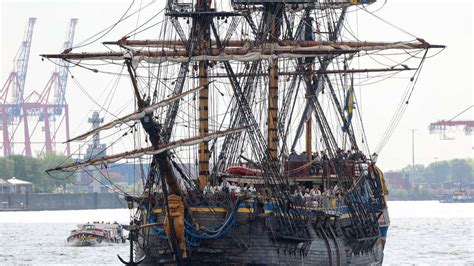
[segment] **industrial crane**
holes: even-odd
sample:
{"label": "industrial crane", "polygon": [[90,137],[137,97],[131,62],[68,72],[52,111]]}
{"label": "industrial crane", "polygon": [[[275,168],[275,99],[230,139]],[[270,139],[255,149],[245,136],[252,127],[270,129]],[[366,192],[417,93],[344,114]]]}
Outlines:
{"label": "industrial crane", "polygon": [[[54,99],[54,103],[58,105],[54,110],[54,115],[61,115],[63,108],[59,107],[66,104],[65,95],[69,69],[69,63],[62,60],[57,59],[55,72],[58,76],[57,84],[55,88]],[[65,52],[69,51],[72,47],[75,33],[75,29],[78,19],[74,18],[70,20],[68,29],[66,34],[66,38],[64,43],[62,47],[62,51]]]}
{"label": "industrial crane", "polygon": [[474,105],[471,105],[456,115],[452,118],[448,120],[441,120],[430,124],[429,127],[430,134],[440,134],[442,140],[449,140],[453,139],[451,138],[446,137],[446,131],[451,127],[457,127],[462,126],[465,135],[468,136],[472,135],[474,128],[474,120],[454,120],[457,118],[468,111],[469,110],[474,107]]}
{"label": "industrial crane", "polygon": [[[32,156],[31,139],[40,123],[43,123],[42,128],[44,132],[44,142],[40,142],[42,146],[40,151],[50,153],[53,151],[53,144],[57,143],[58,135],[62,128],[65,132],[65,138],[61,142],[65,142],[69,137],[69,117],[68,106],[65,97],[69,69],[69,63],[57,60],[55,70],[41,93],[34,91],[25,98],[25,102],[22,104],[23,110],[25,142],[25,156]],[[66,37],[61,51],[66,52],[72,48],[75,32],[75,28],[79,19],[72,18],[69,22],[66,33]],[[30,131],[29,118],[33,118],[35,123]],[[65,152],[68,156],[70,153],[70,146],[67,142]],[[50,121],[59,121],[58,123],[54,123],[54,127],[52,129]],[[51,93],[53,91],[53,99],[50,99]]]}
{"label": "industrial crane", "polygon": [[14,67],[3,87],[0,93],[1,131],[2,129],[4,157],[12,154],[12,145],[11,145],[13,134],[10,134],[8,127],[14,123],[14,121],[19,121],[21,114],[21,105],[23,102],[25,83],[27,73],[30,50],[34,26],[37,18],[29,18],[27,24],[23,41],[17,54],[14,59]]}

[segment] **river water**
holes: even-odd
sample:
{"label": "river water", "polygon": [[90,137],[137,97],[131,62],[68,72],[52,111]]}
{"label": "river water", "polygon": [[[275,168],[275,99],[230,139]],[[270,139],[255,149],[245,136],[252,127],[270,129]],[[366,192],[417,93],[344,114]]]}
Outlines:
{"label": "river water", "polygon": [[[0,212],[0,265],[24,264],[31,265],[63,265],[67,264],[78,265],[120,265],[116,255],[120,254],[123,258],[128,259],[128,244],[113,244],[94,247],[78,247],[68,246],[65,240],[69,234],[70,230],[74,229],[78,223],[84,223],[90,221],[98,221],[127,223],[130,213],[125,209],[109,210],[46,211],[36,212]],[[474,265],[474,203],[454,204],[443,204],[433,201],[394,201],[389,203],[391,223],[385,250],[384,265],[400,265],[404,264],[417,265]]]}

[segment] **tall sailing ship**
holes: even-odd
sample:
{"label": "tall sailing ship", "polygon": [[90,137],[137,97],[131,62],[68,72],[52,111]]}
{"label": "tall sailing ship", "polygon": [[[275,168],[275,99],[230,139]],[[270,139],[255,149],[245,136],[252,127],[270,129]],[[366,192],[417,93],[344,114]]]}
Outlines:
{"label": "tall sailing ship", "polygon": [[[97,151],[89,157],[48,170],[51,175],[63,172],[96,169],[102,174],[114,163],[137,161],[142,162],[143,190],[139,195],[124,195],[133,213],[130,223],[130,260],[120,259],[125,264],[283,264],[328,265],[355,264],[381,264],[389,220],[386,197],[388,193],[381,170],[376,165],[377,154],[369,151],[357,99],[356,88],[374,81],[381,81],[400,73],[410,73],[407,90],[411,94],[429,49],[442,47],[418,38],[410,41],[384,42],[360,41],[351,29],[346,20],[351,11],[366,10],[376,0],[240,0],[222,1],[200,0],[168,0],[163,11],[163,22],[137,27],[136,31],[155,30],[156,39],[136,39],[135,32],[115,41],[103,42],[110,49],[105,52],[76,52],[70,49],[60,54],[44,54],[43,58],[58,59],[98,72],[90,60],[120,65],[129,78],[136,108],[134,112],[114,119],[69,141],[85,141],[97,137],[100,131],[108,131],[113,143],[131,136],[143,146],[109,155]],[[396,58],[377,68],[377,56]],[[394,117],[396,122],[402,111],[402,107]],[[375,63],[366,63],[365,58],[372,58]]]}

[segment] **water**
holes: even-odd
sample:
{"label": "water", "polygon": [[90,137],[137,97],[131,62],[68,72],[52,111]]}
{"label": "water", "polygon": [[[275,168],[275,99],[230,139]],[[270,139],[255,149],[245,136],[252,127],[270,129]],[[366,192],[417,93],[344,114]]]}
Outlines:
{"label": "water", "polygon": [[129,211],[126,209],[114,209],[112,210],[92,210],[58,211],[20,212],[0,212],[0,265],[22,264],[43,265],[63,265],[67,264],[72,265],[121,265],[116,255],[119,254],[126,260],[128,259],[129,248],[128,244],[107,244],[94,247],[78,247],[67,245],[66,240],[71,230],[76,228],[77,224],[96,221],[128,223],[129,219]]}
{"label": "water", "polygon": [[440,203],[436,201],[396,201],[388,203],[391,217],[391,223],[385,248],[385,253],[384,264],[389,265],[411,264],[440,265],[474,265],[474,203]]}
{"label": "water", "polygon": [[[127,223],[129,215],[129,210],[79,210],[75,211],[12,212],[0,212],[0,265],[23,264],[46,265],[62,265],[66,264],[79,265],[120,265],[116,255],[120,254],[123,258],[128,259],[128,244],[113,244],[96,247],[76,247],[68,246],[65,240],[76,224],[91,221],[105,221]],[[396,202],[389,202],[392,223],[390,228],[385,250],[385,257],[384,264],[389,265],[413,264],[436,265],[474,265],[474,203],[454,204],[441,204],[435,201],[415,202]]]}

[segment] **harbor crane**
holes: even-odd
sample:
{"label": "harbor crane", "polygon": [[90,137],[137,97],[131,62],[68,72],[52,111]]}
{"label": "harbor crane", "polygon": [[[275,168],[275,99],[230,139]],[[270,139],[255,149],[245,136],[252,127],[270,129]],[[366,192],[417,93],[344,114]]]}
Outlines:
{"label": "harbor crane", "polygon": [[1,127],[3,144],[4,156],[8,156],[12,154],[12,141],[14,133],[9,133],[9,127],[19,122],[21,115],[21,105],[23,102],[24,98],[23,98],[29,58],[34,26],[36,22],[37,18],[29,18],[27,24],[23,41],[14,59],[14,66],[0,93],[0,97]]}
{"label": "harbor crane", "polygon": [[[14,61],[14,68],[2,89],[0,93],[0,99],[1,123],[3,155],[8,156],[14,154],[14,144],[19,144],[23,147],[21,154],[30,157],[32,156],[32,144],[37,144],[41,146],[39,152],[53,152],[54,146],[58,141],[60,132],[65,132],[65,138],[59,142],[65,142],[69,137],[69,119],[68,106],[65,97],[68,75],[68,70],[69,64],[62,61],[57,61],[55,69],[46,85],[42,90],[41,93],[35,90],[25,97],[25,82],[33,30],[37,18],[29,18],[24,40]],[[72,48],[75,32],[75,28],[78,20],[74,18],[69,21],[65,40],[62,46],[62,51],[66,51]],[[38,130],[44,131],[44,139],[37,141],[31,139],[35,136],[41,135],[34,133]],[[64,154],[70,155],[70,146],[67,142]],[[19,136],[22,128],[24,133],[22,138]]]}
{"label": "harbor crane", "polygon": [[[34,91],[26,97],[23,106],[23,121],[25,140],[25,156],[32,156],[31,139],[41,123],[44,134],[44,142],[40,142],[42,145],[40,152],[45,152],[50,153],[54,150],[53,146],[59,141],[59,133],[62,129],[65,134],[65,138],[58,142],[64,142],[69,139],[69,114],[68,107],[65,96],[69,70],[69,63],[60,60],[56,60],[56,67],[49,80],[41,93]],[[66,38],[60,51],[67,51],[72,48],[76,27],[78,19],[74,18],[69,21],[66,33]],[[64,154],[70,155],[70,145],[67,141]],[[30,119],[35,123],[31,131],[29,125]]]}
{"label": "harbor crane", "polygon": [[471,109],[474,105],[471,105],[450,119],[448,120],[441,120],[430,124],[429,127],[430,134],[440,134],[440,138],[443,140],[450,140],[454,139],[446,136],[446,131],[450,128],[454,128],[463,127],[464,135],[469,136],[473,134],[474,126],[474,120],[454,120]]}

